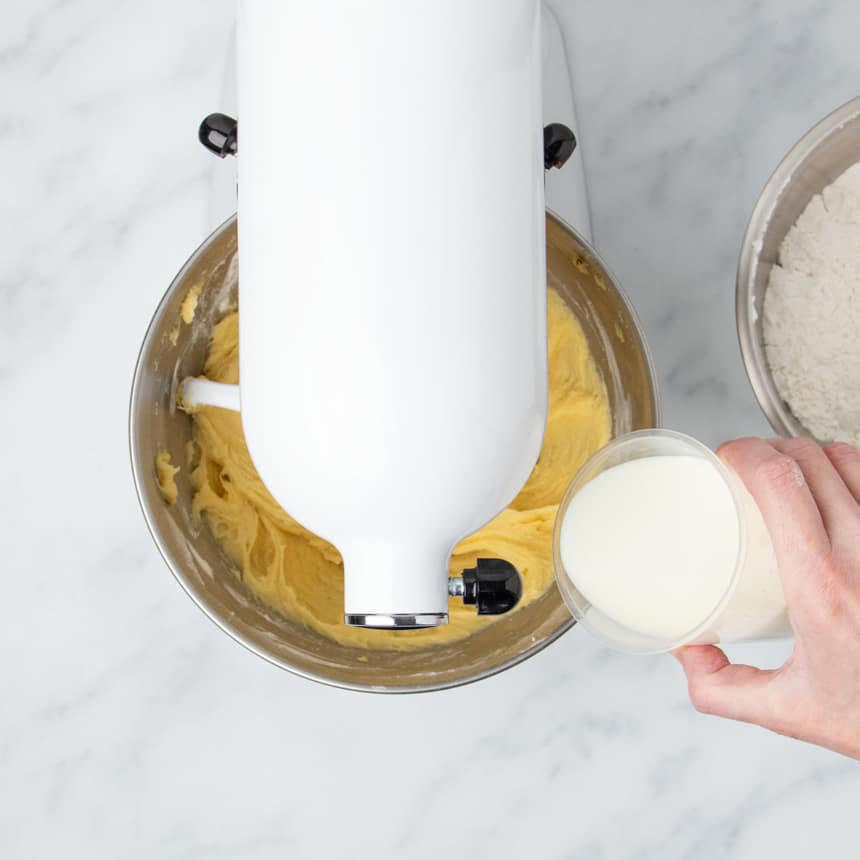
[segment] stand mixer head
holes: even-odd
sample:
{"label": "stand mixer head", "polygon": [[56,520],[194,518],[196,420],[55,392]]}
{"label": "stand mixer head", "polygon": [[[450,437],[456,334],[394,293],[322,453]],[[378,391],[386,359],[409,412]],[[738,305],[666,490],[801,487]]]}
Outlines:
{"label": "stand mixer head", "polygon": [[[241,409],[244,434],[256,468],[275,500],[303,525],[337,545],[345,560],[345,623],[373,627],[416,627],[446,624],[449,593],[462,594],[487,612],[508,610],[520,596],[517,572],[503,560],[484,560],[457,580],[448,581],[448,560],[454,545],[502,511],[525,483],[541,450],[547,408],[546,288],[543,170],[563,163],[574,147],[573,135],[558,126],[541,129],[540,0],[374,0],[370,3],[249,0],[239,3],[238,72],[242,135],[239,162],[240,394],[201,380],[186,381],[182,399]],[[214,114],[201,126],[201,140],[221,155],[238,153],[236,121]],[[332,235],[328,225],[334,210],[345,228]]]}

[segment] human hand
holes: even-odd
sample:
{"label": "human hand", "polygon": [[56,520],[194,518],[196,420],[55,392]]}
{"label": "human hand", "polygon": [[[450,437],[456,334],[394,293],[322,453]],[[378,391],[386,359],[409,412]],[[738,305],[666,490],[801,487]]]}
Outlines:
{"label": "human hand", "polygon": [[773,541],[795,641],[793,653],[779,670],[763,670],[747,665],[731,664],[721,649],[714,646],[687,646],[674,652],[687,674],[690,699],[698,711],[751,723],[860,759],[860,453],[850,445],[836,444],[822,448],[808,439],[772,440],[749,438],[726,443],[717,454],[740,476],[759,505]]}

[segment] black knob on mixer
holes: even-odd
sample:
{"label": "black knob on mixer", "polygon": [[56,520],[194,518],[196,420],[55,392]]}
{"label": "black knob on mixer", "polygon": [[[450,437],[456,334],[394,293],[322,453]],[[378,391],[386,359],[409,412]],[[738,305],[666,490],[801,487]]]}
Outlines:
{"label": "black knob on mixer", "polygon": [[236,155],[238,147],[238,123],[236,119],[220,113],[214,113],[207,116],[200,124],[198,134],[200,142],[209,150],[222,158],[228,155]]}
{"label": "black knob on mixer", "polygon": [[553,123],[545,127],[543,132],[544,142],[544,163],[545,169],[560,168],[566,163],[576,149],[577,143],[574,133],[570,128],[560,123]]}
{"label": "black knob on mixer", "polygon": [[501,559],[478,559],[475,568],[464,570],[462,575],[464,604],[477,606],[478,615],[494,615],[506,613],[518,603],[522,594],[522,583],[519,573],[513,565]]}

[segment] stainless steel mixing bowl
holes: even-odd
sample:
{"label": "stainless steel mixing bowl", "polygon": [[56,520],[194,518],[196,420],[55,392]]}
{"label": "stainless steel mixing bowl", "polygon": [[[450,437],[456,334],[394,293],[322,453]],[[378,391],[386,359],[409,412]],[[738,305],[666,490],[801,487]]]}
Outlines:
{"label": "stainless steel mixing bowl", "polygon": [[[177,385],[185,376],[200,375],[211,329],[236,296],[236,217],[226,222],[205,241],[177,275],[158,308],[146,334],[134,376],[130,409],[130,446],[134,477],[143,512],[158,548],[180,584],[204,612],[227,633],[261,657],[306,678],[346,688],[384,692],[407,692],[440,689],[478,680],[520,662],[550,643],[574,624],[555,586],[533,603],[502,617],[463,641],[403,653],[352,648],[337,643],[283,617],[254,599],[243,587],[220,546],[205,526],[196,524],[191,515],[191,487],[180,472],[178,501],[170,507],[163,502],[156,479],[155,460],[160,448],[169,452],[174,463],[184,465],[192,428],[191,419],[176,407]],[[639,325],[627,301],[607,269],[585,242],[553,215],[547,215],[548,282],[563,295],[582,324],[610,396],[614,435],[657,425],[658,413],[655,376]],[[203,287],[192,325],[180,324],[180,307],[189,289],[198,284]]]}
{"label": "stainless steel mixing bowl", "polygon": [[786,235],[812,198],[835,180],[849,167],[860,159],[860,97],[840,107],[812,128],[786,155],[766,184],[754,209],[743,241],[737,277],[736,312],[739,339],[747,375],[760,405],[774,430],[782,436],[811,436],[783,400],[776,387],[767,361],[763,337],[763,315],[764,297],[772,267],[778,262],[779,250]]}

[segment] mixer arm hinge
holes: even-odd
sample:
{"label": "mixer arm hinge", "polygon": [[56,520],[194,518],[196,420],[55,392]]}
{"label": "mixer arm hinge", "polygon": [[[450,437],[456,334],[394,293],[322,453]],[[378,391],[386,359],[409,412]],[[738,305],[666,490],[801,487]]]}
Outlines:
{"label": "mixer arm hinge", "polygon": [[519,602],[522,594],[522,583],[519,573],[513,565],[501,559],[478,559],[474,568],[464,570],[461,576],[449,578],[449,596],[462,597],[464,604],[477,606],[477,615],[496,615],[508,612]]}
{"label": "mixer arm hinge", "polygon": [[[204,118],[199,127],[198,136],[201,143],[212,152],[222,158],[231,155],[235,156],[238,151],[238,120],[223,113],[213,113]],[[544,155],[544,169],[561,168],[576,150],[577,142],[575,136],[571,129],[560,123],[553,123],[545,127],[543,131]]]}
{"label": "mixer arm hinge", "polygon": [[236,156],[238,149],[238,123],[236,119],[221,113],[213,113],[204,118],[199,127],[198,136],[201,143],[212,152],[222,158],[231,155]]}

